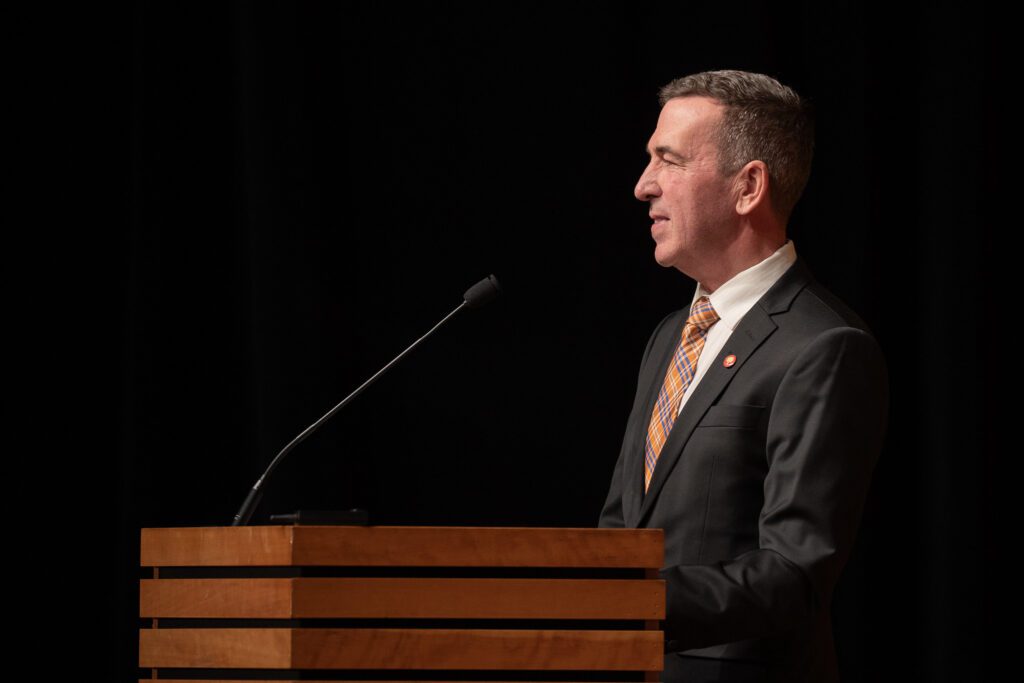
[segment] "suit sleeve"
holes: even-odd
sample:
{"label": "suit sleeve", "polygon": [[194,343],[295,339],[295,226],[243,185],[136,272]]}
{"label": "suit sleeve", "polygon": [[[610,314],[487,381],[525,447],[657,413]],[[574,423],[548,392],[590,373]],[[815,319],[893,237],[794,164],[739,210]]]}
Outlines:
{"label": "suit sleeve", "polygon": [[[628,429],[615,465],[605,503],[599,516],[598,527],[603,528],[623,528],[625,524],[622,508],[622,482],[624,463],[627,447]],[[671,318],[679,312],[674,312],[664,317],[655,329],[648,341],[641,361],[639,375],[642,375],[655,341],[659,334]],[[632,411],[626,423],[628,425],[633,423],[634,414],[640,403],[640,380],[638,375],[637,391]]]}
{"label": "suit sleeve", "polygon": [[684,650],[783,633],[813,617],[831,601],[832,592],[853,545],[875,463],[880,453],[888,416],[888,380],[884,359],[876,341],[866,332],[853,328],[835,328],[820,334],[799,353],[781,380],[770,411],[766,443],[767,473],[764,483],[764,501],[759,518],[759,548],[722,563],[665,567],[660,574],[666,581],[666,637],[675,641],[673,649]]}

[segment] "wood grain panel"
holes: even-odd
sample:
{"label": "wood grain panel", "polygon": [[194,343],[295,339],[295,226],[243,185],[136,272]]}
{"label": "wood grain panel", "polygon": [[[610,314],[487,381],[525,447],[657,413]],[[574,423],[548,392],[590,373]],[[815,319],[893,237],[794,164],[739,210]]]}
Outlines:
{"label": "wood grain panel", "polygon": [[597,670],[634,670],[657,669],[663,665],[663,634],[640,631],[482,630],[438,629],[296,629],[293,644],[293,663],[298,668],[468,669]]}
{"label": "wood grain panel", "polygon": [[609,619],[663,620],[665,609],[665,581],[574,579],[449,579],[381,578],[297,578],[293,579],[181,579],[141,580],[140,585],[140,618],[174,617],[183,618],[410,618]]}
{"label": "wood grain panel", "polygon": [[663,640],[661,632],[628,631],[410,629],[157,629],[140,631],[140,666],[144,668],[197,667],[332,669],[411,669],[490,670],[513,669],[540,670],[660,670],[662,666]]}
{"label": "wood grain panel", "polygon": [[139,618],[291,618],[295,587],[291,579],[178,579],[140,580]]}
{"label": "wood grain panel", "polygon": [[156,528],[142,529],[141,566],[405,566],[635,568],[660,568],[663,563],[663,530],[452,527],[325,527],[260,526],[256,527]]}
{"label": "wood grain panel", "polygon": [[282,526],[255,526],[248,527],[145,528],[141,530],[140,566],[292,566],[292,527]]}
{"label": "wood grain panel", "polygon": [[373,579],[296,579],[295,607],[296,617],[327,617],[339,615],[361,618],[483,618],[532,619],[664,619],[665,590],[663,581],[570,579]]}
{"label": "wood grain panel", "polygon": [[292,660],[292,632],[288,629],[141,629],[139,633],[139,667],[144,668],[187,667],[198,668],[289,668]]}
{"label": "wood grain panel", "polygon": [[660,568],[663,564],[663,531],[659,529],[640,530],[632,529],[500,528],[470,527],[350,527],[339,533],[338,527],[295,527],[295,560],[297,564],[311,565],[389,566],[538,567],[621,568]]}

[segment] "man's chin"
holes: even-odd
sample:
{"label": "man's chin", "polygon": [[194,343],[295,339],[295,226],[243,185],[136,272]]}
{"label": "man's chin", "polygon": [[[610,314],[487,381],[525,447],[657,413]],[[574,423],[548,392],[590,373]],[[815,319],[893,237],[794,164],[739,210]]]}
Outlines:
{"label": "man's chin", "polygon": [[674,254],[669,255],[663,254],[660,255],[656,249],[654,257],[657,264],[664,268],[674,268],[687,277],[696,281],[695,277],[689,273],[689,269],[684,267],[680,259]]}
{"label": "man's chin", "polygon": [[654,254],[654,260],[661,266],[667,268],[676,267],[676,260],[672,254],[667,254],[663,252],[658,253],[660,249],[656,248]]}

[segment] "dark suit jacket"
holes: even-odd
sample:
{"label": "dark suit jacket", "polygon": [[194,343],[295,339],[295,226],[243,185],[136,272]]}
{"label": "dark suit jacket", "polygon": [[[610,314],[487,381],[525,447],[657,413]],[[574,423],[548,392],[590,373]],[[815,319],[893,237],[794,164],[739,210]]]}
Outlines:
{"label": "dark suit jacket", "polygon": [[[880,453],[888,412],[888,374],[880,348],[861,319],[820,285],[799,258],[741,320],[716,359],[700,357],[709,367],[678,417],[660,455],[646,496],[643,492],[643,461],[646,432],[655,401],[689,312],[685,309],[669,314],[656,328],[643,355],[635,400],[598,526],[665,529],[666,645],[667,658],[666,675],[688,670],[687,663],[713,664],[722,674],[702,680],[729,680],[729,660],[743,660],[736,679],[749,680],[751,670],[763,671],[763,681],[838,681],[830,618],[831,594],[853,544],[874,466]],[[737,356],[731,368],[722,364],[728,354]],[[715,660],[692,660],[688,656],[711,657]]]}

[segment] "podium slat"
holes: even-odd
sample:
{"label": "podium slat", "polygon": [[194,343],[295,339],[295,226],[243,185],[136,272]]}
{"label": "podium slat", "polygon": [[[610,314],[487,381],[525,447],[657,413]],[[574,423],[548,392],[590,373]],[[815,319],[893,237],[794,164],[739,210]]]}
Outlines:
{"label": "podium slat", "polygon": [[140,631],[140,666],[150,668],[200,667],[205,668],[326,669],[572,670],[613,671],[659,670],[662,666],[663,644],[661,632],[637,631],[404,629],[154,629]]}
{"label": "podium slat", "polygon": [[145,528],[141,529],[140,552],[140,563],[141,567],[185,566],[292,566],[292,548],[293,528],[284,526],[255,526],[251,527],[197,527],[175,528]]}
{"label": "podium slat", "polygon": [[594,619],[659,620],[665,617],[665,588],[662,580],[410,578],[295,578],[287,579],[162,579],[141,581],[140,618],[413,618]]}
{"label": "podium slat", "polygon": [[139,618],[296,618],[293,607],[295,589],[292,579],[240,578],[221,579],[144,579],[140,581]]}
{"label": "podium slat", "polygon": [[490,528],[484,527],[389,527],[298,526],[280,527],[149,528],[141,531],[141,565],[145,567],[178,566],[347,566],[464,567],[537,567],[657,569],[663,565],[663,531],[659,529]]}
{"label": "podium slat", "polygon": [[292,634],[290,629],[243,629],[140,629],[139,634],[139,666],[145,668],[173,667],[289,669],[292,658]]}

